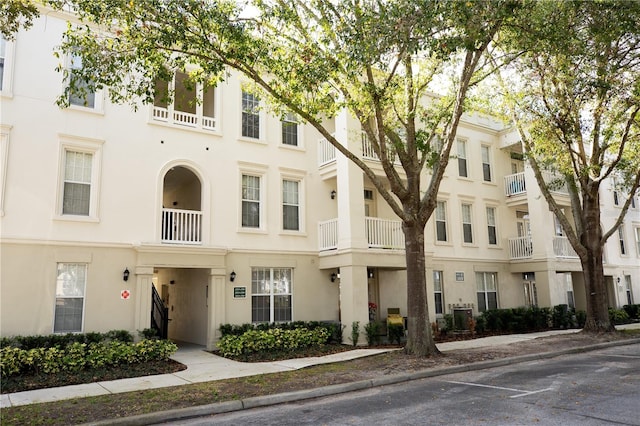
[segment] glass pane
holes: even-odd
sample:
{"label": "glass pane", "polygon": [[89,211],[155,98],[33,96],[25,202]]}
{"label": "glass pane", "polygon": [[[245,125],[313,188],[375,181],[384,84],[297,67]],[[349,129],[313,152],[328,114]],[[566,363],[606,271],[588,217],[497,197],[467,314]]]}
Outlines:
{"label": "glass pane", "polygon": [[58,297],[83,297],[86,279],[86,264],[68,264],[60,263],[57,268],[56,295]]}
{"label": "glass pane", "polygon": [[259,203],[255,202],[247,201],[242,201],[242,227],[254,227],[258,228],[260,225],[260,212]]}
{"label": "glass pane", "polygon": [[253,268],[252,271],[252,294],[270,294],[270,270],[263,268]]}
{"label": "glass pane", "polygon": [[282,122],[282,143],[287,145],[298,146],[298,124],[296,118],[294,114],[289,113]]}
{"label": "glass pane", "polygon": [[245,200],[249,200],[260,201],[260,178],[256,176],[243,175],[242,180],[243,178],[242,197]]}
{"label": "glass pane", "polygon": [[462,210],[463,222],[466,223],[471,223],[471,206],[467,204],[463,204],[462,206]]}
{"label": "glass pane", "polygon": [[64,182],[63,206],[62,213],[64,214],[79,215],[89,215],[90,209],[90,185],[77,183]]}
{"label": "glass pane", "polygon": [[281,296],[274,296],[274,316],[273,321],[278,322],[287,321],[291,321],[292,317],[291,310],[291,295],[283,295]]}
{"label": "glass pane", "polygon": [[488,225],[496,226],[495,225],[495,208],[488,207],[486,210],[487,216],[487,221]]}
{"label": "glass pane", "polygon": [[434,289],[434,291],[439,292],[443,291],[442,290],[442,271],[433,271]]}
{"label": "glass pane", "polygon": [[481,148],[482,160],[483,163],[489,164],[489,147],[485,146],[482,146]]}
{"label": "glass pane", "polygon": [[478,305],[478,310],[481,312],[487,311],[485,294],[484,292],[479,292],[477,293]]}
{"label": "glass pane", "polygon": [[289,268],[276,268],[273,270],[274,278],[274,294],[287,294],[291,293],[291,280],[292,270]]}
{"label": "glass pane", "polygon": [[293,204],[298,205],[298,182],[294,181],[289,181],[285,180],[283,183],[283,202],[287,204]]}
{"label": "glass pane", "polygon": [[467,243],[472,243],[473,241],[472,232],[472,228],[471,224],[465,224],[467,223],[463,224],[463,234],[464,242]]}
{"label": "glass pane", "polygon": [[206,85],[203,91],[203,116],[208,117],[215,118],[215,86]]}
{"label": "glass pane", "polygon": [[459,176],[463,177],[467,177],[467,166],[466,159],[460,158],[458,158],[458,164],[459,172]]}
{"label": "glass pane", "polygon": [[66,151],[65,154],[65,180],[70,181],[87,183],[91,183],[91,178],[92,158],[93,154],[80,152]]}
{"label": "glass pane", "polygon": [[57,298],[56,303],[54,321],[54,333],[78,332],[82,331],[83,298]]}
{"label": "glass pane", "polygon": [[168,85],[169,85],[168,81],[158,79],[155,81],[154,92],[154,106],[166,108],[168,107]]}
{"label": "glass pane", "polygon": [[436,221],[437,239],[439,241],[447,241],[446,224],[445,222],[438,221],[437,223]]}
{"label": "glass pane", "polygon": [[489,164],[483,164],[483,177],[484,181],[490,182],[491,180],[491,168]]}
{"label": "glass pane", "polygon": [[488,232],[489,244],[493,244],[493,245],[497,244],[496,226],[489,226],[488,228]]}
{"label": "glass pane", "polygon": [[445,221],[446,219],[446,212],[445,203],[443,202],[437,202],[436,211],[436,219],[438,220]]}
{"label": "glass pane", "polygon": [[495,292],[487,292],[487,308],[490,309],[497,309],[497,293]]}
{"label": "glass pane", "polygon": [[435,301],[435,313],[438,314],[442,314],[443,312],[442,298],[442,294],[440,293],[434,293]]}
{"label": "glass pane", "polygon": [[283,229],[288,230],[299,230],[299,211],[298,206],[292,205],[284,205],[283,208]]}
{"label": "glass pane", "polygon": [[488,291],[493,291],[497,290],[497,278],[495,273],[485,273],[486,285],[487,292]]}
{"label": "glass pane", "polygon": [[484,291],[485,289],[484,277],[484,273],[478,272],[476,272],[476,277],[477,291],[480,292]]}
{"label": "glass pane", "polygon": [[252,296],[252,322],[270,322],[270,308],[269,304],[270,296]]}

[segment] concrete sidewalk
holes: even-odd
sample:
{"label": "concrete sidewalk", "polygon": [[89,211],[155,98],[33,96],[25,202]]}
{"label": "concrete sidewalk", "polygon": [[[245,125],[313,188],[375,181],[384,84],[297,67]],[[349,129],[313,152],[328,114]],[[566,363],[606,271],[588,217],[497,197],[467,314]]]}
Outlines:
{"label": "concrete sidewalk", "polygon": [[[99,382],[21,392],[1,395],[0,408],[86,397],[182,385],[240,377],[295,370],[314,365],[344,361],[386,352],[394,349],[358,349],[319,357],[303,358],[261,363],[242,363],[217,356],[205,351],[200,345],[182,345],[171,358],[186,365],[187,369],[176,373]],[[443,343],[437,345],[442,352],[447,351],[501,345],[547,336],[579,332],[578,328],[573,330],[550,331],[535,333],[494,336],[469,340]],[[618,328],[640,328],[640,324],[632,324]]]}

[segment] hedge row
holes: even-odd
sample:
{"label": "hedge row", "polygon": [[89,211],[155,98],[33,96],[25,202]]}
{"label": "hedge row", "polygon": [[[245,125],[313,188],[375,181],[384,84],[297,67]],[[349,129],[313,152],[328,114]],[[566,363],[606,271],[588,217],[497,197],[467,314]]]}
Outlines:
{"label": "hedge row", "polygon": [[329,334],[325,328],[319,327],[311,330],[304,328],[289,329],[275,328],[264,330],[248,330],[241,335],[229,334],[224,335],[218,343],[218,347],[222,356],[227,357],[235,357],[262,352],[271,352],[275,351],[284,352],[288,352],[315,346],[321,346],[325,344],[329,338]]}
{"label": "hedge row", "polygon": [[0,372],[3,377],[32,373],[39,373],[54,374],[62,371],[75,372],[90,368],[96,368],[161,360],[166,360],[178,349],[175,344],[167,340],[152,340],[146,339],[134,344],[115,340],[107,342],[80,343],[76,342],[68,344],[65,348],[53,347],[46,347],[26,349],[10,346],[0,347]]}
{"label": "hedge row", "polygon": [[640,320],[640,304],[632,304],[630,305],[624,305],[623,308],[629,317],[630,320]]}
{"label": "hedge row", "polygon": [[341,344],[343,339],[342,333],[344,326],[337,322],[319,321],[295,321],[284,323],[261,323],[257,324],[247,323],[239,325],[223,324],[219,327],[222,337],[229,335],[241,336],[248,331],[265,331],[274,329],[289,330],[303,329],[314,330],[319,328],[327,331],[328,335],[326,343],[331,344]]}
{"label": "hedge row", "polygon": [[43,335],[21,336],[4,337],[0,338],[0,348],[11,347],[19,348],[27,350],[41,348],[64,348],[73,343],[81,343],[88,344],[112,341],[116,341],[128,343],[133,342],[133,337],[131,333],[125,330],[112,330],[105,333],[92,332],[81,334],[76,333]]}

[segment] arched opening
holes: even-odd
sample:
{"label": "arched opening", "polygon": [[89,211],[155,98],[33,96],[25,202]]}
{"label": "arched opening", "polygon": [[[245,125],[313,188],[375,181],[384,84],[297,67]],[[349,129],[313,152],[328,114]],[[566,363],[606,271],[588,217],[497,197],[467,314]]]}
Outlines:
{"label": "arched opening", "polygon": [[202,244],[202,216],[201,183],[197,176],[186,167],[177,166],[172,168],[164,175],[162,201],[162,234],[161,238],[163,243],[190,244]]}

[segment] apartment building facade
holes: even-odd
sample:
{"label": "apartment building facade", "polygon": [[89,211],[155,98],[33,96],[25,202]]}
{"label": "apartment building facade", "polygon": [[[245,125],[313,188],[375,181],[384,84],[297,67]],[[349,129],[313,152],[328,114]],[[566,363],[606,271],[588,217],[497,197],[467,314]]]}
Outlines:
{"label": "apartment building facade", "polygon": [[[234,74],[216,87],[184,88],[185,74],[177,73],[171,82],[157,82],[158,93],[175,88],[176,99],[171,105],[161,100],[134,110],[129,106],[111,104],[102,91],[72,97],[68,108],[59,108],[55,101],[65,89],[62,74],[54,69],[60,64],[70,70],[80,65],[76,58],[55,58],[53,53],[71,16],[49,11],[13,41],[1,41],[0,178],[1,336],[124,329],[134,332],[159,324],[168,315],[168,338],[215,348],[220,324],[307,320],[353,322],[385,319],[388,308],[397,308],[406,316],[406,266],[401,223],[359,168],[335,151],[314,129],[297,121],[296,116],[274,117],[261,107],[260,99],[243,90],[241,77]],[[437,321],[444,314],[529,305],[550,306],[565,303],[584,310],[586,301],[580,264],[546,204],[524,159],[517,135],[487,117],[465,116],[458,130],[456,147],[438,196],[438,206],[426,228],[427,280],[431,321]],[[640,206],[636,200],[618,234],[607,243],[605,271],[610,305],[618,307],[640,298]],[[359,124],[344,112],[326,125],[380,176],[384,175],[375,154],[361,135]],[[603,226],[611,226],[624,195],[603,187]],[[555,196],[569,209],[567,193],[559,188]],[[378,306],[374,314],[369,312],[369,302]]]}

